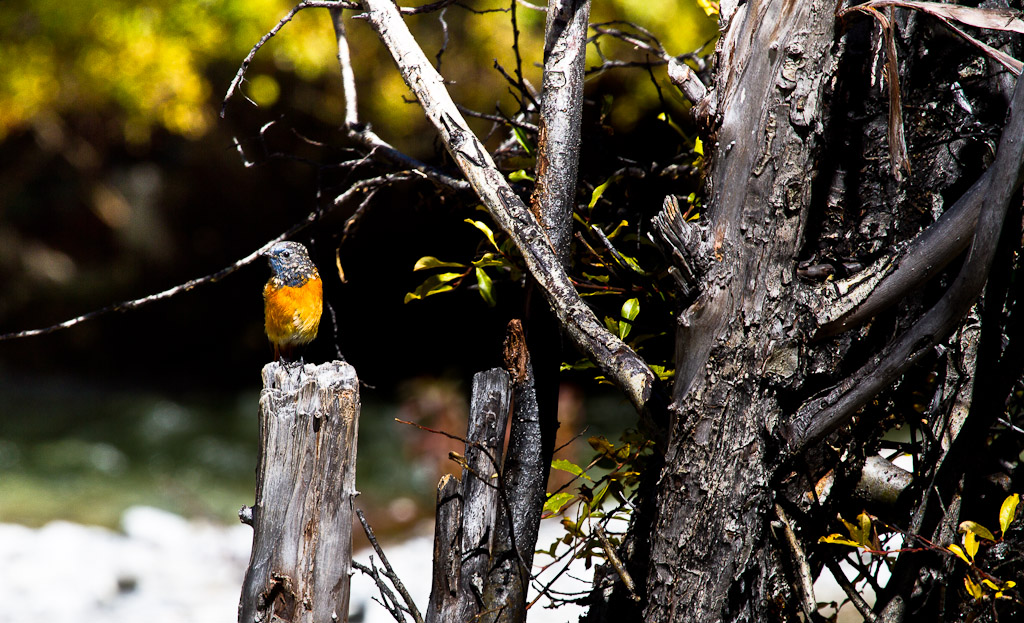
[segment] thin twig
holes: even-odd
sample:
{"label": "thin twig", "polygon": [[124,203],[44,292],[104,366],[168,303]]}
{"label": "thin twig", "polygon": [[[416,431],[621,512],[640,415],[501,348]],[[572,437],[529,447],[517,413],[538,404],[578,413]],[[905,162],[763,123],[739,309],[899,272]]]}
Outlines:
{"label": "thin twig", "polygon": [[137,309],[149,304],[166,299],[181,293],[190,291],[201,285],[217,282],[259,258],[263,252],[276,243],[289,238],[318,219],[318,211],[313,211],[303,220],[269,241],[256,250],[226,267],[205,277],[193,279],[158,293],[136,299],[113,304],[47,327],[3,334],[0,334],[0,341],[4,341],[50,334],[79,324],[113,312],[123,312]]}
{"label": "thin twig", "polygon": [[804,551],[794,531],[789,518],[780,504],[775,504],[775,512],[782,525],[786,540],[791,549],[795,568],[798,576],[804,614],[807,621],[814,621],[814,612],[817,612],[817,605],[814,592],[813,579]]}
{"label": "thin twig", "polygon": [[879,623],[879,618],[873,611],[870,605],[867,603],[847,577],[837,562],[833,558],[826,559],[826,565],[839,585],[847,595],[850,601],[865,620],[869,623]]}
{"label": "thin twig", "polygon": [[356,513],[367,537],[379,557],[385,569],[385,575],[392,583],[405,602],[416,623],[423,623],[423,618],[410,595],[402,582],[391,566],[387,558],[375,537],[372,529],[366,520],[361,509],[356,509]]}
{"label": "thin twig", "polygon": [[370,577],[374,582],[381,594],[381,599],[373,598],[378,603],[387,610],[398,623],[405,623],[405,617],[403,613],[403,608],[399,605],[396,597],[381,577],[378,570],[373,562],[373,556],[369,557],[372,565],[368,567],[356,561],[352,561],[352,566]]}

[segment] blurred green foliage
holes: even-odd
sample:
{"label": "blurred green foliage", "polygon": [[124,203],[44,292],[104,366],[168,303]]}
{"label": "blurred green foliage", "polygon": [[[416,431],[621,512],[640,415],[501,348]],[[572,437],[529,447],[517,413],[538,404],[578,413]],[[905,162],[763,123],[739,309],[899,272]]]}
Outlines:
{"label": "blurred green foliage", "polygon": [[[258,39],[291,7],[289,0],[182,0],[175,2],[120,0],[7,0],[0,8],[0,139],[37,118],[57,114],[98,112],[116,115],[128,142],[145,142],[154,125],[193,139],[204,135],[213,125],[220,85],[211,84],[207,71],[213,63],[238,63]],[[280,69],[292,71],[307,79],[316,78],[328,68],[335,49],[326,12],[304,11],[289,26],[289,32],[273,49],[273,61]],[[268,103],[266,82],[263,78],[262,99]]]}
{"label": "blurred green foliage", "polygon": [[[52,116],[99,114],[114,122],[128,143],[145,144],[156,126],[189,138],[199,138],[211,129],[229,76],[249,50],[295,4],[287,0],[182,0],[177,2],[113,0],[7,0],[0,4],[0,141],[15,131]],[[516,66],[508,2],[486,1],[472,7],[479,15],[455,6],[444,14],[447,36],[438,13],[408,17],[409,24],[428,52],[447,48],[439,61],[457,100],[486,112],[498,105],[509,110],[515,104],[494,65],[495,61],[512,73]],[[280,77],[289,72],[305,83],[337,74],[334,39],[328,13],[321,9],[303,10],[258,54],[243,90],[259,106],[272,106],[280,96]],[[406,87],[365,23],[349,20],[363,115],[395,136],[408,136],[423,123],[418,107],[403,104]],[[592,21],[631,20],[656,34],[672,54],[694,51],[715,37],[716,24],[696,1],[652,0],[643,3],[618,0],[594,4]],[[519,5],[516,11],[524,78],[537,87],[540,83],[544,13]],[[622,94],[613,111],[613,122],[634,123],[657,97],[652,89],[640,86],[651,78],[644,71],[618,72]],[[338,89],[306,104],[326,121],[337,123],[342,118]],[[636,56],[628,44],[609,40],[601,50],[609,57]],[[587,64],[596,66],[601,61],[591,45]],[[213,80],[214,67],[222,72]]]}

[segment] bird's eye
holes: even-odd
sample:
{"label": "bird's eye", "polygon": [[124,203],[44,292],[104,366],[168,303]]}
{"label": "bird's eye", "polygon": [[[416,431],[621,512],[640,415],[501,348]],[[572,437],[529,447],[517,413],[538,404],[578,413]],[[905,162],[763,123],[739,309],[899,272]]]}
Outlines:
{"label": "bird's eye", "polygon": [[290,251],[286,250],[285,250],[281,252],[281,256],[285,258],[286,259],[290,257],[291,253]]}

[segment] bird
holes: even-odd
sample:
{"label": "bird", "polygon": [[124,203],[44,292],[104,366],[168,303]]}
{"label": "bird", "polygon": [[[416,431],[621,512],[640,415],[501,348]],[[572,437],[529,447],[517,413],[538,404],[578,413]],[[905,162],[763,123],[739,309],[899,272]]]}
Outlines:
{"label": "bird", "polygon": [[305,246],[297,242],[283,241],[274,244],[262,254],[267,257],[273,274],[264,287],[265,332],[274,350],[274,360],[290,361],[299,349],[313,340],[317,334],[323,306],[323,287],[317,268],[310,259],[308,251]]}

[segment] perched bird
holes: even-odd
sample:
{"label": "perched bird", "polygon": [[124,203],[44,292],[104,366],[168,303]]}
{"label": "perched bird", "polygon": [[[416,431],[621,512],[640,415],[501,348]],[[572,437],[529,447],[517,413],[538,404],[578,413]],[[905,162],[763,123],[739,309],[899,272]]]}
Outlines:
{"label": "perched bird", "polygon": [[322,282],[305,246],[295,242],[286,241],[275,244],[263,253],[268,259],[273,275],[264,287],[265,331],[274,349],[274,359],[291,360],[297,348],[310,342],[316,337],[322,312],[323,298]]}

